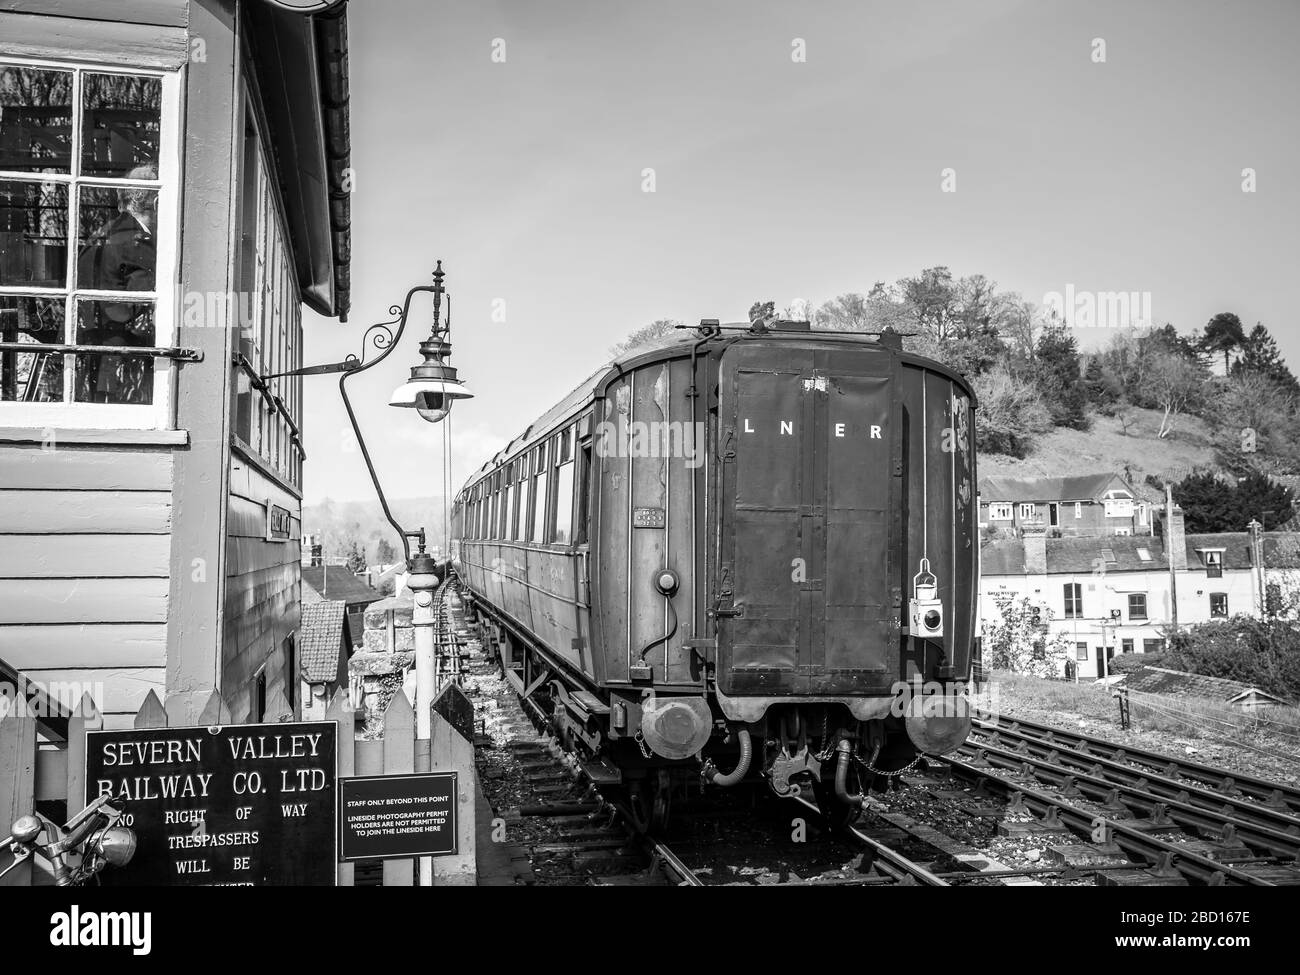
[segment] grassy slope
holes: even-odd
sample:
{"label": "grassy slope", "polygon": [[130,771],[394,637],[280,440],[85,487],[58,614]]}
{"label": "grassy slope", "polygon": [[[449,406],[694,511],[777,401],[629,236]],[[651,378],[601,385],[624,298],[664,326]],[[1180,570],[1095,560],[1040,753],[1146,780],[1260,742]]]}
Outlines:
{"label": "grassy slope", "polygon": [[979,456],[979,476],[1014,476],[1018,477],[1079,475],[1104,471],[1123,472],[1128,464],[1134,482],[1140,483],[1147,474],[1168,474],[1176,481],[1193,468],[1217,468],[1207,426],[1196,417],[1181,417],[1176,420],[1174,432],[1162,440],[1157,438],[1162,414],[1158,411],[1136,410],[1127,436],[1123,434],[1120,422],[1112,417],[1095,416],[1091,431],[1080,431],[1057,428],[1039,438],[1032,453],[1023,459],[987,454]]}

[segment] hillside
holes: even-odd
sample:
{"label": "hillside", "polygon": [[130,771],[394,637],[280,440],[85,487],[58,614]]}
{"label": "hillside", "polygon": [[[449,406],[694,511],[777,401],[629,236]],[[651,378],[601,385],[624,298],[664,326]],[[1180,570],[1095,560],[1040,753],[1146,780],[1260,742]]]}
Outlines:
{"label": "hillside", "polygon": [[1149,473],[1176,481],[1195,469],[1218,469],[1207,425],[1196,417],[1185,416],[1178,419],[1173,433],[1163,439],[1158,438],[1161,416],[1160,411],[1135,409],[1126,435],[1118,418],[1094,415],[1092,429],[1088,431],[1056,428],[1036,438],[1034,451],[1023,459],[993,454],[981,454],[978,461],[980,477],[999,476],[1029,477],[1078,475],[1103,471],[1115,471],[1126,475],[1139,485]]}

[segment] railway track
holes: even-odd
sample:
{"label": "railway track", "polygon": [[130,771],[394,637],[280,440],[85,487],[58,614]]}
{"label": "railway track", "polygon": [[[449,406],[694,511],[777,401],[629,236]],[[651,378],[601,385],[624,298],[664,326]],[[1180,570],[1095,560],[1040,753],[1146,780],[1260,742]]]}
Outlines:
{"label": "railway track", "polygon": [[1028,816],[1019,829],[1063,830],[1084,837],[1079,851],[1091,846],[1100,855],[1122,855],[1132,860],[1136,871],[1124,877],[1119,870],[1113,882],[1232,884],[1257,886],[1300,885],[1300,817],[1295,813],[1295,790],[1261,780],[1038,724],[981,712],[965,745],[945,760],[951,773],[1006,800],[1010,812]]}
{"label": "railway track", "polygon": [[1242,773],[1232,773],[1199,763],[1133,747],[1117,745],[1088,735],[1067,731],[1030,721],[986,712],[976,712],[974,729],[981,734],[1001,732],[1021,740],[1044,744],[1084,754],[1094,759],[1119,763],[1132,769],[1145,768],[1150,776],[1181,783],[1184,788],[1196,788],[1206,790],[1224,798],[1241,797],[1267,807],[1300,816],[1300,789],[1272,782]]}

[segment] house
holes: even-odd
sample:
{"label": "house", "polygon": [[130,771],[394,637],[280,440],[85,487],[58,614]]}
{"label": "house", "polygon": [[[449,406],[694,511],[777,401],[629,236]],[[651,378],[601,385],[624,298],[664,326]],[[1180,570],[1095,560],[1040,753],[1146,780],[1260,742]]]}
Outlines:
{"label": "house", "polygon": [[355,647],[346,604],[343,600],[305,599],[302,606],[300,627],[299,678],[301,686],[301,719],[306,720],[323,720],[335,692],[348,686],[347,663]]}
{"label": "house", "polygon": [[1078,476],[1017,478],[996,476],[983,478],[979,484],[979,524],[981,528],[1003,529],[1017,532],[1027,527],[1045,527],[1052,536],[1148,535],[1152,533],[1152,506],[1118,473],[1098,473]]}
{"label": "house", "polygon": [[268,698],[297,698],[290,665],[299,628],[303,389],[300,378],[264,378],[302,365],[302,306],[345,321],[349,306],[348,47],[345,7],[312,16],[253,0],[6,0],[0,3],[0,422],[0,658],[72,707],[89,692],[111,728],[129,726],[149,691],[157,693],[174,725],[194,722],[215,689],[223,695],[236,722],[262,721]]}
{"label": "house", "polygon": [[1103,677],[1109,672],[1107,661],[1117,653],[1152,652],[1165,648],[1165,628],[1174,620],[1175,600],[1179,626],[1244,614],[1258,616],[1271,612],[1295,613],[1284,597],[1300,588],[1300,544],[1292,532],[1253,532],[1186,535],[1181,510],[1175,506],[1161,537],[1049,537],[1046,528],[1025,527],[1020,538],[995,539],[981,546],[981,615],[985,621],[1001,617],[1003,609],[1023,598],[1042,608],[1048,637],[1064,634],[1072,645],[1080,677]]}
{"label": "house", "polygon": [[308,566],[301,569],[305,605],[309,598],[341,601],[345,604],[351,631],[358,645],[364,631],[364,615],[366,607],[383,597],[381,593],[373,589],[344,566],[323,564],[318,566]]}

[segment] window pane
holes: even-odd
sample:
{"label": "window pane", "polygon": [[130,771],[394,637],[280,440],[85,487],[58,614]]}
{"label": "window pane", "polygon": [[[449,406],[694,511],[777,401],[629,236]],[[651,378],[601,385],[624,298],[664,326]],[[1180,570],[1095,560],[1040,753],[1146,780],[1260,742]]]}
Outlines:
{"label": "window pane", "polygon": [[88,176],[157,179],[159,155],[160,113],[162,84],[160,79],[121,75],[87,74],[83,78],[82,173]]}
{"label": "window pane", "polygon": [[[129,404],[150,404],[153,399],[153,358],[97,353],[77,355],[74,399],[78,402]],[[154,312],[152,303],[132,303],[82,300],[78,302],[76,340],[77,344],[130,347],[152,347],[155,341]]]}
{"label": "window pane", "polygon": [[547,475],[543,473],[534,477],[533,492],[533,506],[534,512],[531,539],[534,543],[542,543],[545,537],[546,515],[545,505],[546,501]]}
{"label": "window pane", "polygon": [[153,190],[83,187],[79,197],[78,275],[77,288],[82,289],[124,291],[153,291],[155,282],[156,246],[154,231],[156,226],[158,194]]}
{"label": "window pane", "polygon": [[72,116],[72,76],[70,72],[28,67],[6,66],[0,69],[0,169],[21,172],[70,173]]}
{"label": "window pane", "polygon": [[572,509],[574,478],[574,462],[564,463],[558,470],[556,478],[556,511],[555,542],[562,544],[568,544],[572,542],[571,530],[572,526]]}
{"label": "window pane", "polygon": [[[55,352],[7,352],[0,353],[0,400],[27,402],[61,402],[63,398],[63,354]],[[41,344],[62,344],[64,336],[65,300],[58,299],[0,296],[0,341],[29,343],[37,350]]]}
{"label": "window pane", "polygon": [[0,180],[0,284],[12,286],[28,286],[58,288],[66,288],[68,239],[68,191],[66,185],[12,180]]}

